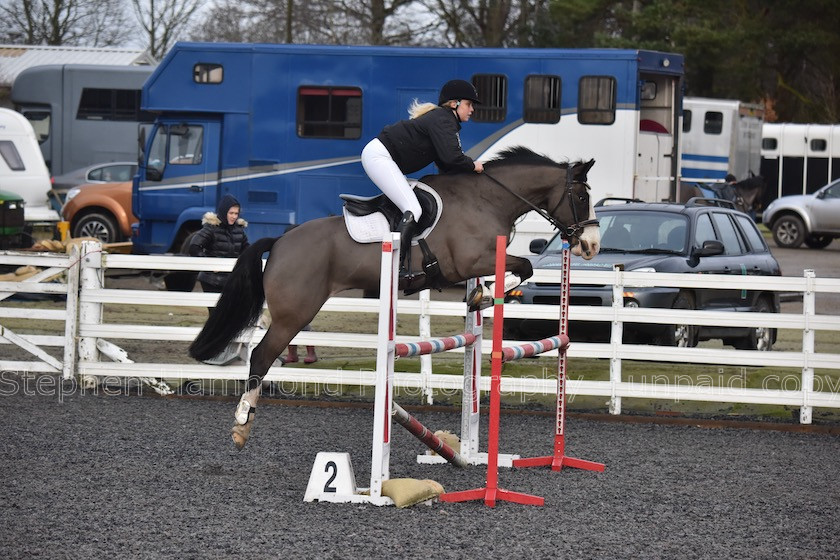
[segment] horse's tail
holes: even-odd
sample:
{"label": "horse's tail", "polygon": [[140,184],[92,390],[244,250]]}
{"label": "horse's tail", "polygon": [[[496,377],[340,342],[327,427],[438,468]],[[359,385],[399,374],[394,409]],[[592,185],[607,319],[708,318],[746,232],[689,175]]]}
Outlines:
{"label": "horse's tail", "polygon": [[217,304],[211,311],[207,322],[189,348],[189,356],[200,361],[207,360],[217,355],[233,340],[254,322],[261,313],[265,297],[262,276],[262,255],[271,248],[277,238],[263,238],[248,247],[240,256],[226,282]]}

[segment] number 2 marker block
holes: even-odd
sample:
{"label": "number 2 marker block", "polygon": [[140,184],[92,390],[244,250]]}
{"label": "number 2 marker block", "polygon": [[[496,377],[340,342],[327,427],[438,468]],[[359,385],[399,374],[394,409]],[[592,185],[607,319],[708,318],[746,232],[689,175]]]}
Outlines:
{"label": "number 2 marker block", "polygon": [[384,496],[372,496],[365,493],[365,489],[358,489],[349,453],[343,452],[319,452],[316,456],[304,497],[305,502],[317,501],[339,503],[371,503],[375,505],[392,505],[393,501],[389,498]]}

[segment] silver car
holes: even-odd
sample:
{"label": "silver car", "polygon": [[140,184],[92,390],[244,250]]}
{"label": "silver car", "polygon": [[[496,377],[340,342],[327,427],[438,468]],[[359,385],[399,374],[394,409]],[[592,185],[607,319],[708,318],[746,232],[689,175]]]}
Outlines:
{"label": "silver car", "polygon": [[84,184],[95,183],[120,182],[131,181],[137,170],[138,165],[136,161],[129,161],[125,162],[109,162],[86,166],[52,178],[53,190],[64,203],[66,194],[70,189]]}
{"label": "silver car", "polygon": [[804,242],[809,248],[822,249],[829,245],[833,239],[840,236],[840,179],[836,179],[812,194],[783,196],[770,203],[763,213],[762,220],[772,232],[776,245],[783,248],[797,248]]}

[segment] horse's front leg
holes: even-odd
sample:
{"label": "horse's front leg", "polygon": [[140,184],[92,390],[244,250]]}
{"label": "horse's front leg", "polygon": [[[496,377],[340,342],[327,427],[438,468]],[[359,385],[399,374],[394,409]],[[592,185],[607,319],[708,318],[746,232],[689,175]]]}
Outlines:
{"label": "horse's front leg", "polygon": [[[527,259],[520,257],[510,255],[506,255],[505,262],[505,274],[503,284],[503,292],[506,293],[518,286],[525,280],[529,278],[533,275],[533,268],[531,262]],[[468,307],[470,311],[475,311],[487,308],[493,304],[493,295],[488,289],[478,285],[468,297]]]}

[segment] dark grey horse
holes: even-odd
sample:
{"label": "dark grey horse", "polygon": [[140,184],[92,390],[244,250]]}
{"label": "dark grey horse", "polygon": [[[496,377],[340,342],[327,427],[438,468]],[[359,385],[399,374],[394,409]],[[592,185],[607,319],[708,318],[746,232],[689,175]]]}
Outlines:
{"label": "dark grey horse", "polygon": [[[294,336],[313,319],[329,297],[348,289],[378,290],[381,248],[379,244],[359,244],[350,237],[342,217],[329,217],[306,222],[277,239],[265,238],[257,241],[240,256],[219,299],[206,324],[190,348],[190,355],[197,360],[209,359],[224,349],[229,342],[255,322],[266,301],[272,324],[252,353],[247,389],[236,410],[233,437],[239,449],[247,443],[263,377]],[[590,259],[599,251],[600,236],[586,181],[588,172],[594,162],[558,163],[524,148],[513,148],[486,164],[484,174],[470,173],[428,176],[422,179],[439,194],[443,208],[439,222],[427,238],[429,248],[437,257],[444,284],[454,284],[470,278],[494,274],[494,247],[496,236],[509,234],[517,218],[535,208],[553,220],[570,241],[574,253]],[[508,254],[505,267],[523,280],[534,274],[530,260]],[[264,272],[261,268],[261,257],[266,250],[270,252]],[[420,251],[415,246],[412,257],[419,259]]]}

